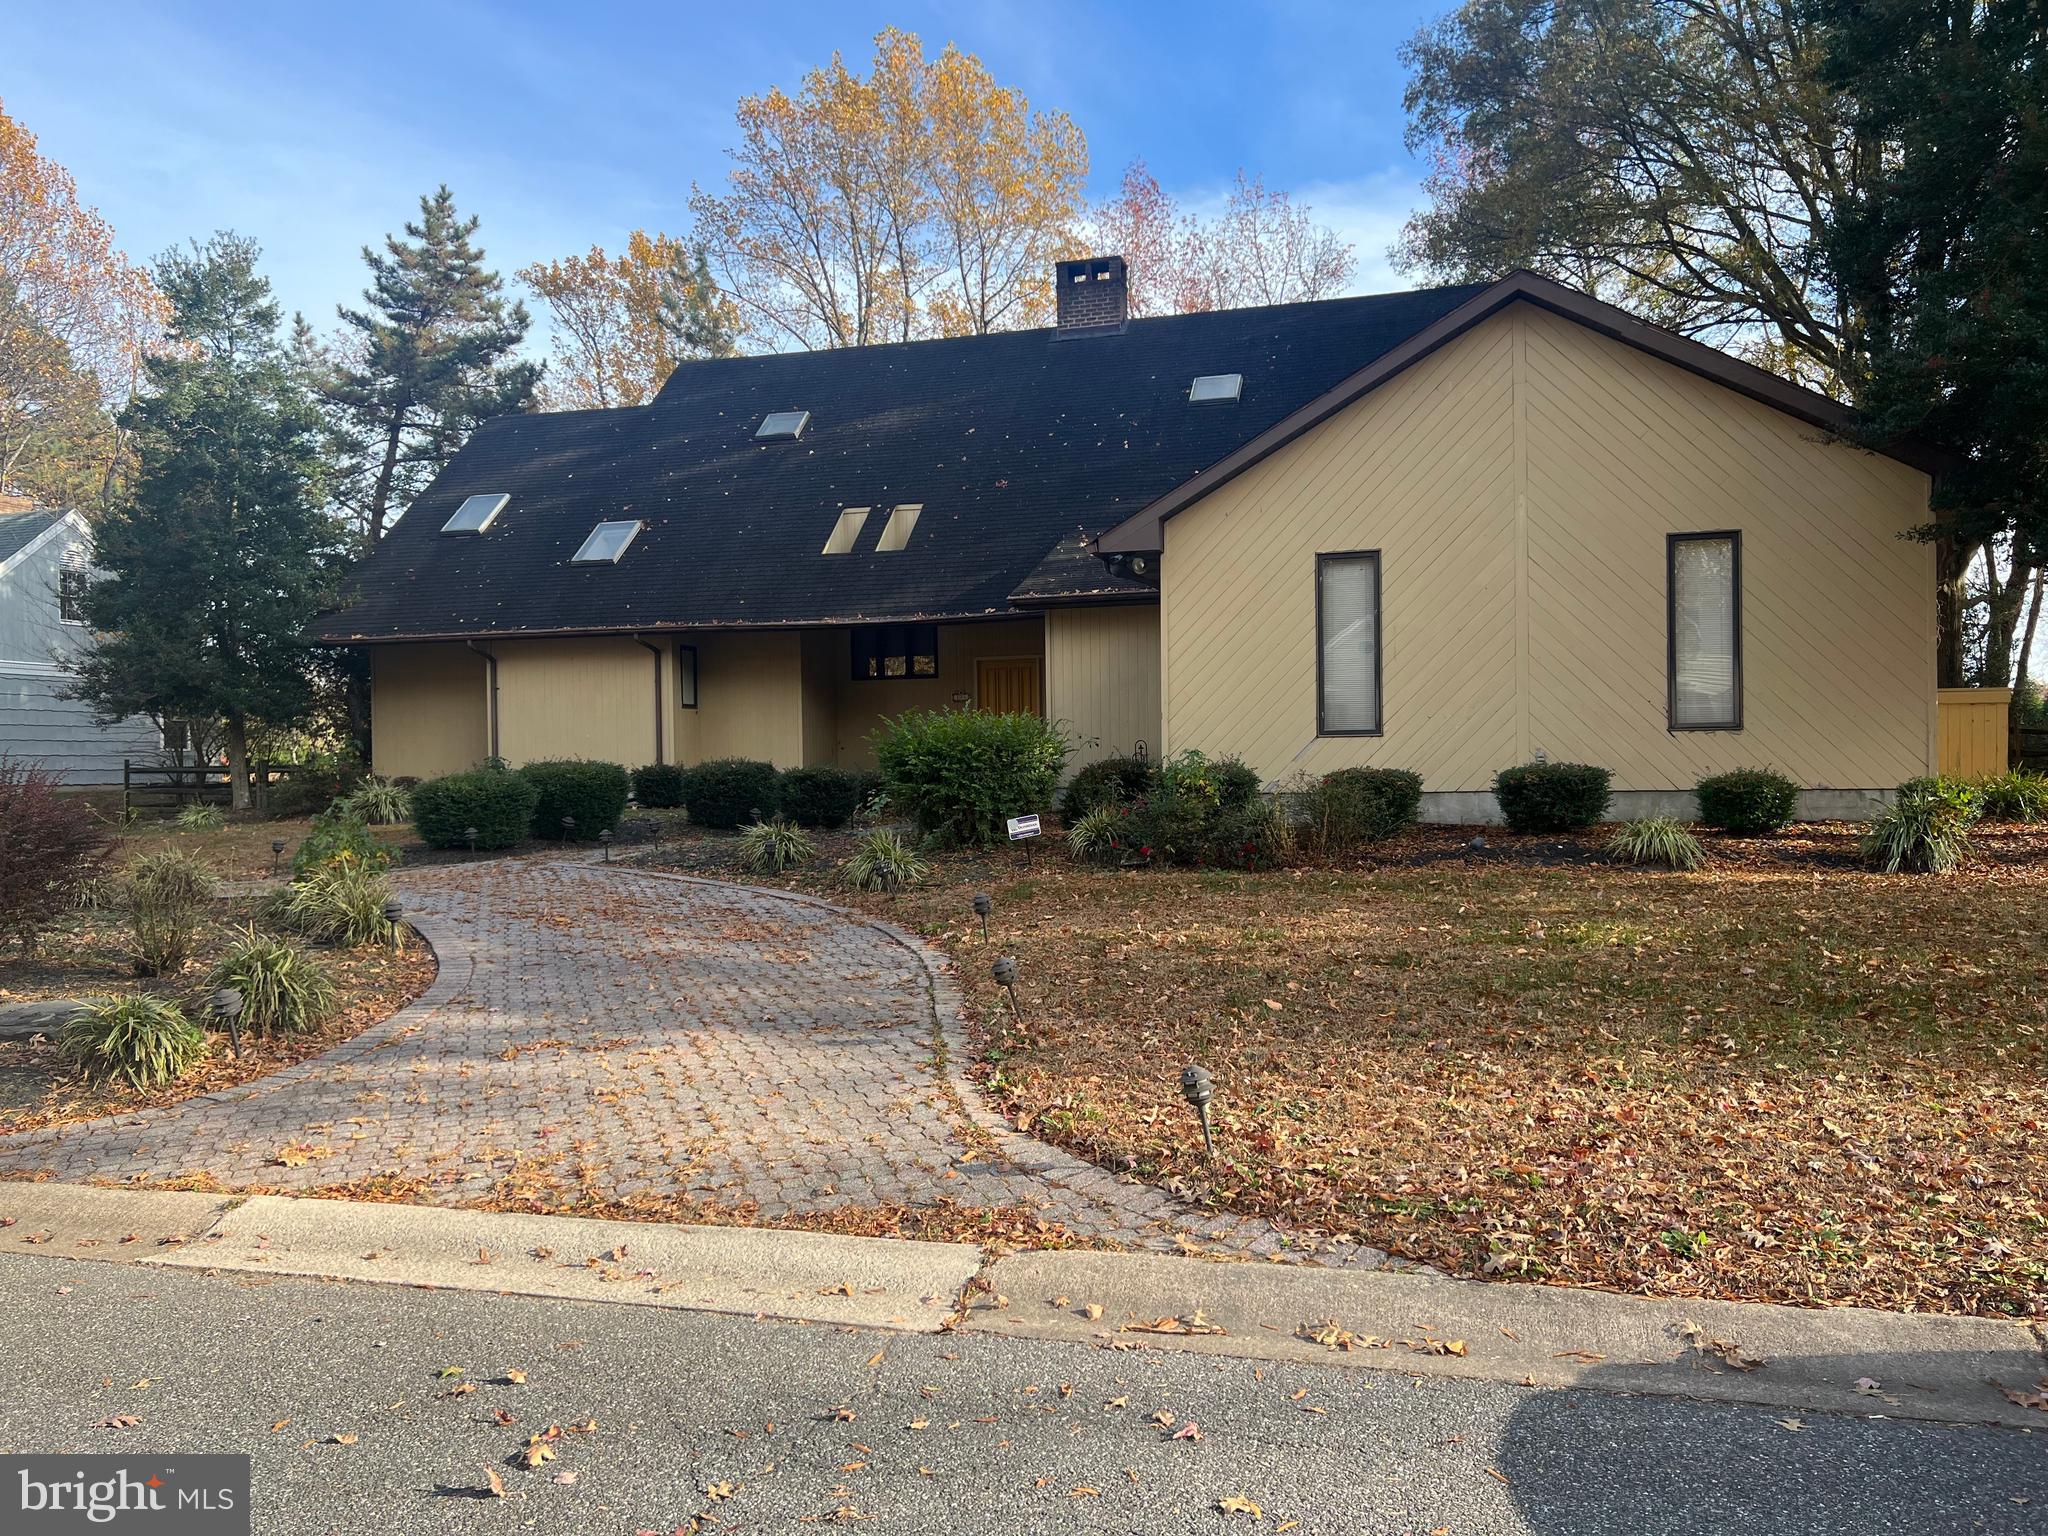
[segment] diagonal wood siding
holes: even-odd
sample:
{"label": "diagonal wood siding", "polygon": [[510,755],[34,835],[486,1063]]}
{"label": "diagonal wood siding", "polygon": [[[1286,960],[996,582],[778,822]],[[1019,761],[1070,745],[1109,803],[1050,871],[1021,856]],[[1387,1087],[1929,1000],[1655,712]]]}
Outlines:
{"label": "diagonal wood siding", "polygon": [[[1166,747],[1240,753],[1270,779],[1357,763],[1418,768],[1432,791],[1487,788],[1495,771],[1534,754],[1607,765],[1620,789],[1678,789],[1721,767],[1774,765],[1810,787],[1884,788],[1931,767],[1935,745],[1932,551],[1900,535],[1925,518],[1927,479],[1909,467],[1823,440],[1805,424],[1532,305],[1512,306],[1169,522],[1161,616]],[[1668,533],[1734,528],[1743,531],[1744,730],[1672,733],[1667,727],[1665,544]],[[1319,551],[1382,550],[1384,736],[1316,737],[1314,555]]]}

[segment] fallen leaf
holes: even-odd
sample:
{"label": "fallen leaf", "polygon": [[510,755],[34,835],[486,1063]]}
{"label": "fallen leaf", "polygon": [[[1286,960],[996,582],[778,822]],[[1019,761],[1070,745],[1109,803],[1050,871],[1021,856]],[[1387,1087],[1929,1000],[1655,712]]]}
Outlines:
{"label": "fallen leaf", "polygon": [[139,1416],[123,1414],[110,1416],[94,1422],[90,1427],[98,1428],[121,1429],[132,1428],[140,1425],[142,1421]]}
{"label": "fallen leaf", "polygon": [[1773,1421],[1783,1428],[1789,1431],[1796,1432],[1804,1430],[1805,1426],[1802,1420],[1795,1418],[1784,1418]]}
{"label": "fallen leaf", "polygon": [[508,1368],[503,1373],[502,1379],[507,1383],[515,1385],[522,1385],[526,1383],[527,1379],[526,1373],[522,1370],[514,1368]]}
{"label": "fallen leaf", "polygon": [[570,1485],[576,1482],[578,1474],[575,1470],[561,1470],[554,1474],[551,1480],[555,1485]]}
{"label": "fallen leaf", "polygon": [[1103,1316],[1103,1307],[1097,1303],[1088,1303],[1081,1310],[1088,1321],[1099,1321]]}
{"label": "fallen leaf", "polygon": [[1194,1420],[1187,1420],[1171,1434],[1170,1439],[1174,1441],[1186,1440],[1198,1442],[1203,1438],[1198,1425]]}
{"label": "fallen leaf", "polygon": [[488,1496],[499,1499],[506,1497],[505,1485],[501,1474],[493,1467],[486,1466],[481,1469],[484,1474]]}
{"label": "fallen leaf", "polygon": [[1254,1501],[1242,1493],[1227,1495],[1218,1500],[1217,1509],[1223,1514],[1245,1514],[1250,1516],[1252,1520],[1257,1521],[1263,1519],[1263,1509]]}
{"label": "fallen leaf", "polygon": [[330,1435],[327,1439],[326,1443],[344,1446],[353,1446],[358,1442],[358,1436],[353,1432],[338,1432]]}

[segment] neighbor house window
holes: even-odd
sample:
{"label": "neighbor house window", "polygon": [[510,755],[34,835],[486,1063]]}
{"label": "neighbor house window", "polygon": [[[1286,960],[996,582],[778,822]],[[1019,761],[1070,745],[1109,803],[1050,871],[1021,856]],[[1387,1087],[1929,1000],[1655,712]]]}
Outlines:
{"label": "neighbor house window", "polygon": [[698,708],[698,652],[696,647],[691,645],[678,645],[676,649],[677,675],[680,708],[693,709]]}
{"label": "neighbor house window", "polygon": [[1381,732],[1380,651],[1380,564],[1378,551],[1317,555],[1318,689],[1318,733],[1322,735],[1375,735]]}
{"label": "neighbor house window", "polygon": [[58,591],[60,617],[63,622],[73,624],[84,624],[86,620],[83,606],[87,582],[87,573],[84,569],[67,567],[60,571]]}
{"label": "neighbor house window", "polygon": [[1668,542],[1667,602],[1668,612],[1669,723],[1672,730],[1739,729],[1742,723],[1741,656],[1741,542],[1737,531],[1670,535]]}
{"label": "neighbor house window", "polygon": [[855,680],[878,679],[924,678],[937,677],[937,626],[933,624],[899,624],[860,627],[854,630],[852,638],[852,674]]}

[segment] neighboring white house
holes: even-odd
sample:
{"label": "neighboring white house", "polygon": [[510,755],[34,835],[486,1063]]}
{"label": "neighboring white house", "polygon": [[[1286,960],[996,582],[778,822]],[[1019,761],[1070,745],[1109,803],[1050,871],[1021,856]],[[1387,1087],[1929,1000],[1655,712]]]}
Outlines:
{"label": "neighboring white house", "polygon": [[76,512],[39,510],[0,513],[0,755],[36,763],[64,782],[83,785],[120,783],[124,759],[154,760],[163,745],[159,729],[146,718],[132,718],[107,727],[95,723],[89,705],[58,697],[66,676],[61,663],[79,647],[87,631],[76,606],[80,586],[91,559],[91,529]]}

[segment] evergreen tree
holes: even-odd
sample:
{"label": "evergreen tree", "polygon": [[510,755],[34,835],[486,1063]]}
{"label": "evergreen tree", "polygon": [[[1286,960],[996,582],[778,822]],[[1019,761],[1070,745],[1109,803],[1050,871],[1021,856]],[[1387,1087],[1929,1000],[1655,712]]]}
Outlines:
{"label": "evergreen tree", "polygon": [[1840,93],[1866,175],[1835,206],[1822,240],[1830,280],[1862,322],[1847,337],[1870,441],[1914,437],[1946,451],[1950,462],[1936,479],[1934,502],[1947,543],[1960,553],[1950,578],[1959,582],[1973,555],[1982,554],[1988,574],[1987,619],[1976,681],[1998,687],[2011,682],[2015,634],[2034,571],[2048,561],[2048,5],[2040,0],[1829,0],[1818,9],[1829,37],[1824,78]]}
{"label": "evergreen tree", "polygon": [[225,233],[159,260],[154,277],[171,310],[169,346],[147,360],[147,389],[122,415],[140,460],[133,487],[96,525],[96,573],[83,598],[93,636],[79,655],[67,693],[90,702],[105,721],[138,714],[219,722],[233,773],[233,803],[248,806],[248,741],[252,727],[291,723],[307,705],[308,625],[328,595],[339,542],[335,523],[321,510],[319,414],[278,339],[280,311],[257,267],[258,247],[247,239]]}
{"label": "evergreen tree", "polygon": [[483,250],[472,241],[480,221],[460,218],[447,186],[421,199],[421,219],[405,225],[404,238],[387,236],[383,252],[366,247],[362,253],[372,275],[364,309],[339,309],[343,330],[322,382],[339,446],[336,498],[357,523],[366,547],[380,539],[393,516],[419,492],[483,419],[530,406],[540,367],[513,357],[530,324],[524,305],[504,298],[502,278],[486,267]]}

